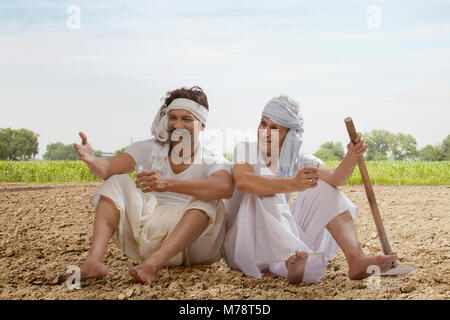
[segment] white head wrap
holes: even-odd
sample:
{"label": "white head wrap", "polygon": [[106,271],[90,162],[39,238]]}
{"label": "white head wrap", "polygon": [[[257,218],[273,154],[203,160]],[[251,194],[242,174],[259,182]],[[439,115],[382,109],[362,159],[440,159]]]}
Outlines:
{"label": "white head wrap", "polygon": [[[208,114],[208,109],[204,106],[192,100],[183,98],[176,98],[167,106],[162,106],[157,113],[153,121],[151,131],[156,140],[161,143],[155,145],[152,162],[152,169],[162,173],[166,171],[169,148],[168,115],[169,111],[175,109],[182,109],[190,112],[199,120],[206,125]],[[196,159],[202,159],[201,155],[200,157],[196,157]],[[201,148],[197,147],[201,153]]]}
{"label": "white head wrap", "polygon": [[297,116],[282,100],[275,98],[268,102],[263,111],[261,116],[265,116],[275,123],[279,125],[290,129],[286,136],[281,150],[279,162],[279,167],[277,172],[277,176],[282,177],[292,177],[295,159],[300,150],[302,145],[303,123],[303,118],[299,115]]}
{"label": "white head wrap", "polygon": [[177,98],[172,101],[168,106],[162,106],[156,115],[153,121],[151,130],[153,135],[158,141],[163,143],[167,142],[169,138],[168,127],[168,114],[170,110],[177,109],[181,109],[186,110],[190,112],[199,120],[205,125],[206,125],[208,114],[208,109],[204,106],[192,100],[183,98]]}

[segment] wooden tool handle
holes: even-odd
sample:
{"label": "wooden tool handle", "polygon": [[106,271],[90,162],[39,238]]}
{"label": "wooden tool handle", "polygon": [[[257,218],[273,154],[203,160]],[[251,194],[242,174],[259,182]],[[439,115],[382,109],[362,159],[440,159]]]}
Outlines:
{"label": "wooden tool handle", "polygon": [[[382,221],[376,201],[375,195],[372,187],[363,155],[361,155],[357,160],[362,179],[373,217],[378,233],[384,255],[388,255],[392,252]],[[354,143],[357,135],[353,121],[351,117],[348,117],[344,119],[351,142]]]}

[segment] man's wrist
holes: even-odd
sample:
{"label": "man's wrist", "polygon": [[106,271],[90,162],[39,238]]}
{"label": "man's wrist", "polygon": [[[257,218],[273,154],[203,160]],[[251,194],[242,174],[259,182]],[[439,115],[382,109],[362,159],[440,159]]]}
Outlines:
{"label": "man's wrist", "polygon": [[91,160],[91,165],[95,167],[98,165],[99,161],[101,158],[98,157],[94,155],[93,158],[92,162]]}
{"label": "man's wrist", "polygon": [[175,192],[176,192],[177,181],[179,180],[172,178],[167,178],[166,181],[166,191]]}
{"label": "man's wrist", "polygon": [[91,162],[87,163],[86,163],[88,167],[91,171],[97,171],[98,165],[98,158],[94,156],[93,160]]}
{"label": "man's wrist", "polygon": [[283,193],[287,193],[294,192],[296,190],[294,184],[294,179],[292,178],[287,178],[286,181],[283,181],[282,184],[284,191]]}
{"label": "man's wrist", "polygon": [[355,164],[357,161],[358,157],[353,154],[349,152],[348,152],[344,158],[344,160],[346,160],[353,164]]}
{"label": "man's wrist", "polygon": [[88,167],[93,174],[104,180],[108,177],[108,173],[106,168],[105,165],[104,158],[94,156],[94,159],[88,164]]}

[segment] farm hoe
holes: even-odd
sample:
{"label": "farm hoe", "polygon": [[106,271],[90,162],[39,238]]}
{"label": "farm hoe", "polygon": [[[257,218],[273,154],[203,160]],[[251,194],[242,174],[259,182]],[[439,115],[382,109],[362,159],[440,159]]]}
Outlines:
{"label": "farm hoe", "polygon": [[[379,239],[380,239],[382,250],[385,255],[389,255],[392,251],[384,228],[378,207],[376,201],[375,196],[369,177],[366,165],[362,154],[357,161],[366,193],[368,199],[372,214],[377,230]],[[400,275],[408,273],[415,269],[412,267],[398,267],[396,260],[391,268],[387,271],[380,274],[380,275],[387,276]],[[353,144],[356,137],[356,132],[355,127],[351,116],[344,119],[350,138]]]}

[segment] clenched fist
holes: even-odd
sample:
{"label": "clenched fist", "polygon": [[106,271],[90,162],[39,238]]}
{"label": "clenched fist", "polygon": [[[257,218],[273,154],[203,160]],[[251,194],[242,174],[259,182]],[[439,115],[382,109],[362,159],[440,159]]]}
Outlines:
{"label": "clenched fist", "polygon": [[292,178],[292,182],[295,190],[298,191],[303,191],[307,189],[316,187],[319,179],[319,175],[318,170],[317,168],[312,168],[308,167],[301,170],[300,170],[294,178]]}
{"label": "clenched fist", "polygon": [[347,156],[355,160],[359,158],[362,154],[367,151],[368,147],[364,142],[364,141],[361,136],[361,133],[358,132],[355,141],[355,143],[350,142],[347,146],[348,152],[347,151]]}
{"label": "clenched fist", "polygon": [[168,191],[167,189],[169,185],[169,180],[161,175],[156,171],[152,170],[153,171],[142,172],[137,174],[135,183],[136,183],[137,188],[141,188],[144,193],[155,191],[158,192],[163,192]]}

